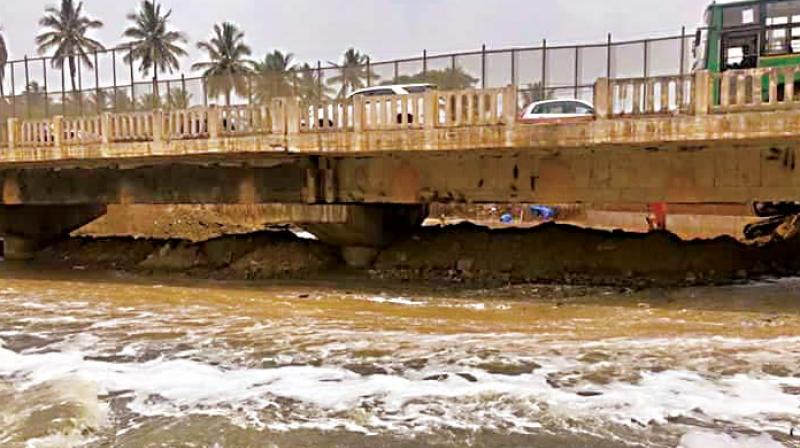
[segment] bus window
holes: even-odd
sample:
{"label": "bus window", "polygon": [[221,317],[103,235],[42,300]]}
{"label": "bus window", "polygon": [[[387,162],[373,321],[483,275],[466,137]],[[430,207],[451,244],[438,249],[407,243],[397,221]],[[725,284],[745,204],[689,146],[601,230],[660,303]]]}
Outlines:
{"label": "bus window", "polygon": [[758,61],[758,33],[747,32],[749,33],[731,34],[725,35],[722,42],[723,48],[723,71],[730,69],[745,69],[757,67]]}
{"label": "bus window", "polygon": [[727,67],[737,67],[741,65],[744,60],[744,56],[745,56],[743,47],[733,47],[727,49],[727,53],[725,63]]}
{"label": "bus window", "polygon": [[800,0],[787,1],[768,3],[766,11],[766,30],[764,50],[768,54],[783,54],[793,52],[800,52]]}
{"label": "bus window", "polygon": [[752,5],[754,6],[736,7],[728,7],[723,10],[723,27],[725,28],[750,25],[756,25],[759,15],[759,5]]}
{"label": "bus window", "polygon": [[766,30],[767,35],[766,42],[766,52],[770,54],[779,54],[788,52],[786,28],[776,28]]}

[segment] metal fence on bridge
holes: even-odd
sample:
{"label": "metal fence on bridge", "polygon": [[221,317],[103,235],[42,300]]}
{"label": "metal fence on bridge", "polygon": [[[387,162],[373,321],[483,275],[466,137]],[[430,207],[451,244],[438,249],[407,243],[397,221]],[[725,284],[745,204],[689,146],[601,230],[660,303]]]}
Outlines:
{"label": "metal fence on bridge", "polygon": [[[254,74],[234,79],[217,79],[183,76],[171,79],[143,80],[133,63],[125,62],[126,48],[117,48],[89,55],[92,68],[79,63],[72,75],[65,60],[62,68],[55,68],[50,57],[30,58],[8,62],[4,80],[0,85],[0,119],[11,117],[40,118],[58,115],[69,116],[156,109],[182,109],[213,104],[265,104],[277,96],[299,96],[311,102],[346,95],[354,86],[342,83],[343,67],[334,65],[299,66],[287,74]],[[380,62],[368,62],[362,66],[346,69],[363,86],[415,82],[432,82],[445,91],[469,88],[495,88],[513,85],[518,88],[520,104],[547,98],[575,98],[592,101],[594,81],[598,78],[645,78],[687,74],[692,69],[692,37],[683,30],[680,34],[665,37],[615,42],[610,35],[605,42],[581,45],[550,45],[544,40],[538,46],[497,50],[484,48],[476,51],[434,55],[423,54],[419,57]],[[226,96],[226,86],[233,86]]]}

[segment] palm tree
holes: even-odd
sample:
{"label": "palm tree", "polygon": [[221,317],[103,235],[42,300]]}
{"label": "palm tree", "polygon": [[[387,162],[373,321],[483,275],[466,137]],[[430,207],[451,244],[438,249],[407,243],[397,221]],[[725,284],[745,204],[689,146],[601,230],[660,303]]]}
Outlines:
{"label": "palm tree", "polygon": [[285,55],[276,49],[275,51],[266,55],[263,61],[256,62],[254,67],[257,74],[256,81],[256,97],[259,102],[264,103],[268,103],[272,98],[293,96],[294,90],[294,83],[296,74],[293,62],[294,55],[290,53]]}
{"label": "palm tree", "polygon": [[141,95],[138,100],[139,108],[147,110],[148,109],[160,109],[162,102],[162,98],[158,95],[152,92],[146,92]]}
{"label": "palm tree", "polygon": [[170,109],[188,109],[189,107],[192,95],[186,90],[182,88],[172,88],[167,94],[167,104]]}
{"label": "palm tree", "polygon": [[392,84],[431,83],[443,90],[461,90],[471,88],[477,83],[478,79],[472,76],[461,67],[459,66],[452,68],[448,68],[441,70],[430,70],[412,75],[401,75],[389,81],[381,83],[385,85]]}
{"label": "palm tree", "polygon": [[0,93],[3,93],[3,89],[2,85],[4,81],[5,77],[5,70],[8,60],[8,55],[6,43],[4,37],[0,33]]}
{"label": "palm tree", "polygon": [[540,101],[547,100],[554,98],[553,90],[547,90],[541,81],[537,81],[532,83],[528,83],[526,87],[521,90],[523,101],[527,104]]}
{"label": "palm tree", "polygon": [[66,59],[69,67],[72,90],[76,89],[75,83],[77,64],[82,63],[91,69],[93,66],[88,54],[94,52],[104,50],[103,44],[86,36],[88,31],[103,27],[101,21],[91,19],[83,14],[83,2],[74,3],[74,0],[61,0],[60,9],[53,6],[45,8],[45,16],[40,19],[40,26],[49,29],[36,37],[39,53],[44,54],[55,48],[52,61],[53,67],[63,70],[64,60]]}
{"label": "palm tree", "polygon": [[113,96],[106,91],[107,90],[98,89],[89,94],[86,100],[86,109],[95,112],[102,112],[111,109],[113,101]]}
{"label": "palm tree", "polygon": [[139,69],[146,77],[152,68],[156,80],[159,72],[172,72],[179,69],[179,62],[177,58],[188,55],[180,44],[186,43],[187,39],[182,32],[168,30],[168,23],[173,10],[169,10],[162,14],[161,5],[155,0],[143,0],[138,11],[127,15],[127,19],[133,23],[124,31],[123,36],[132,40],[126,43],[130,46],[130,51],[124,58],[125,62],[140,61]]}
{"label": "palm tree", "polygon": [[[367,71],[368,55],[361,53],[353,48],[349,48],[344,54],[340,66],[340,74],[331,78],[327,82],[331,85],[340,85],[338,96],[342,98],[346,97],[348,93],[366,86],[365,80],[369,77],[375,80],[379,77],[375,74]],[[330,62],[331,65],[337,65],[334,63]]]}
{"label": "palm tree", "polygon": [[230,105],[232,92],[244,95],[247,91],[246,75],[252,73],[252,61],[246,58],[252,54],[251,48],[244,41],[244,33],[233,24],[229,22],[224,23],[214,25],[212,38],[207,41],[198,43],[197,47],[207,53],[209,61],[196,63],[192,65],[192,70],[203,70],[203,76],[207,78],[209,94],[212,96],[225,95],[226,105]]}
{"label": "palm tree", "polygon": [[129,89],[121,88],[116,91],[113,98],[113,104],[114,110],[118,112],[123,111],[130,111],[135,109],[135,103],[131,99],[128,93]]}
{"label": "palm tree", "polygon": [[45,117],[49,104],[48,100],[40,84],[35,81],[31,81],[26,87],[24,93],[25,110],[29,118],[38,118]]}
{"label": "palm tree", "polygon": [[334,90],[330,87],[321,82],[318,70],[306,63],[301,66],[295,68],[296,77],[293,80],[293,86],[294,94],[298,96],[307,102],[318,103],[329,98],[333,94]]}

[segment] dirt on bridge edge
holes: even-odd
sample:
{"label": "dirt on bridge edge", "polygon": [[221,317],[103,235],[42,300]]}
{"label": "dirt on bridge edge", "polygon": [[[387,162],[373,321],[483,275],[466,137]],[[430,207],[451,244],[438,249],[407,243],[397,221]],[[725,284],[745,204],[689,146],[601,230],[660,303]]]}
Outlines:
{"label": "dirt on bridge edge", "polygon": [[[764,245],[747,245],[727,236],[711,240],[684,241],[674,235],[664,232],[645,234],[592,230],[565,225],[549,224],[530,229],[492,230],[469,223],[454,226],[422,228],[414,235],[383,250],[372,269],[360,273],[368,277],[406,281],[431,281],[480,286],[516,283],[555,283],[633,286],[675,286],[691,284],[720,284],[766,276],[788,276],[800,273],[800,239]],[[100,270],[119,270],[145,274],[176,274],[206,278],[240,280],[305,278],[334,274],[345,270],[337,249],[312,240],[300,239],[290,232],[262,232],[247,235],[225,236],[202,242],[151,239],[78,237],[61,242],[41,252],[34,262],[58,267]]]}

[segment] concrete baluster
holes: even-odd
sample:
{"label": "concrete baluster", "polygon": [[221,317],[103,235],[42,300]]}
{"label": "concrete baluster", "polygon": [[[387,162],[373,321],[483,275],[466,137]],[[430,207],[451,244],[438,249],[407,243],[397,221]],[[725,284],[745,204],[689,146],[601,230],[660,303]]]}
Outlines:
{"label": "concrete baluster", "polygon": [[769,104],[772,105],[776,104],[778,100],[778,76],[776,70],[772,67],[769,71]]}
{"label": "concrete baluster", "polygon": [[670,80],[666,78],[662,78],[655,81],[660,85],[660,113],[668,113],[670,110]]}
{"label": "concrete baluster", "polygon": [[101,127],[100,132],[101,134],[102,144],[106,145],[110,144],[113,139],[112,136],[112,118],[111,113],[107,112],[101,116]]}
{"label": "concrete baluster", "polygon": [[695,78],[693,95],[694,97],[694,113],[699,116],[708,115],[712,101],[711,77],[708,71],[702,70],[704,71],[698,71],[694,74]]}
{"label": "concrete baluster", "polygon": [[19,123],[17,118],[9,118],[7,122],[8,140],[8,148],[12,150],[15,146],[16,142],[19,133],[18,124]]}
{"label": "concrete baluster", "polygon": [[785,99],[786,103],[792,103],[794,100],[794,82],[793,82],[795,74],[793,68],[789,68],[784,71]]}
{"label": "concrete baluster", "polygon": [[[286,133],[289,135],[295,135],[300,133],[302,110],[299,98],[289,98],[285,100],[285,104]],[[312,123],[306,123],[307,128],[311,127]]]}
{"label": "concrete baluster", "polygon": [[518,94],[516,86],[511,85],[505,88],[502,93],[502,97],[503,103],[502,107],[503,115],[503,121],[506,126],[511,126],[515,125],[518,114]]}
{"label": "concrete baluster", "polygon": [[286,112],[285,108],[286,102],[286,98],[273,98],[269,107],[269,112],[271,119],[271,130],[272,134],[281,135],[285,135],[287,130],[286,123]]}
{"label": "concrete baluster", "polygon": [[64,136],[64,125],[63,116],[54,116],[52,119],[53,144],[56,148],[60,148],[65,143],[63,142]]}
{"label": "concrete baluster", "polygon": [[764,75],[764,70],[755,70],[751,79],[752,97],[752,105],[760,105],[762,102],[762,86]]}
{"label": "concrete baluster", "polygon": [[162,110],[157,110],[152,112],[152,138],[153,146],[152,144],[153,151],[159,153],[163,151],[164,131],[164,114]]}
{"label": "concrete baluster", "polygon": [[358,95],[353,98],[353,132],[359,133],[364,130],[364,98],[362,95]]}
{"label": "concrete baluster", "polygon": [[256,122],[257,128],[254,130],[259,133],[263,133],[270,134],[270,123],[269,121],[270,117],[268,107],[265,105],[261,105],[258,110],[258,116]]}
{"label": "concrete baluster", "polygon": [[600,78],[595,82],[594,89],[594,102],[596,117],[599,119],[608,119],[612,115],[611,86],[610,82],[608,78]]}
{"label": "concrete baluster", "polygon": [[433,129],[437,127],[437,122],[439,121],[438,106],[438,100],[439,96],[437,92],[433,91],[426,91],[423,96],[423,109],[424,127],[427,129]]}
{"label": "concrete baluster", "polygon": [[220,128],[221,120],[221,116],[220,109],[215,105],[211,105],[206,109],[207,117],[207,123],[208,129],[209,139],[213,141],[219,139],[221,132]]}

